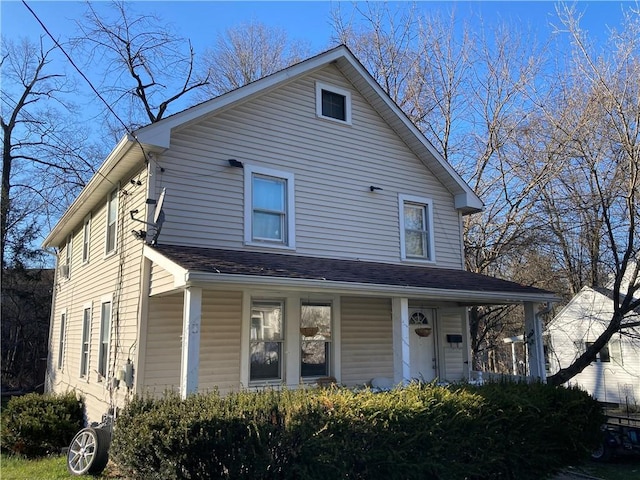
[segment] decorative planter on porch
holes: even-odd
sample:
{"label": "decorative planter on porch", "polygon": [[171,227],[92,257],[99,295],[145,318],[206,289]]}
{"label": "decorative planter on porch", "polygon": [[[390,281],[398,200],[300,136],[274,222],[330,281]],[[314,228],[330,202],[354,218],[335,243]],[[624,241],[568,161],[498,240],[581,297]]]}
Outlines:
{"label": "decorative planter on porch", "polygon": [[318,333],[319,329],[318,327],[301,327],[300,330],[302,336],[307,337],[312,337],[314,336]]}
{"label": "decorative planter on porch", "polygon": [[425,326],[427,327],[420,327],[415,329],[415,332],[418,336],[423,337],[427,337],[431,334],[432,330],[433,329],[429,326]]}

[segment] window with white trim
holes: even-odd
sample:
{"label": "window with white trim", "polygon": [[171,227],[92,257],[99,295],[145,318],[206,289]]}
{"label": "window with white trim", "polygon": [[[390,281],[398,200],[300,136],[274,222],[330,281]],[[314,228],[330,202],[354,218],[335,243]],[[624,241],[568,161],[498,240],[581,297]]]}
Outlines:
{"label": "window with white trim", "polygon": [[330,303],[307,302],[303,302],[301,306],[300,326],[301,342],[300,376],[303,378],[314,378],[328,376],[330,375],[331,341],[332,319],[332,307]]}
{"label": "window with white trim", "polygon": [[284,333],[284,301],[276,300],[253,300],[251,307],[250,340],[249,347],[250,360],[249,365],[249,381],[254,382],[264,382],[275,381],[280,382],[284,377],[283,353]]}
{"label": "window with white trim", "polygon": [[62,369],[64,362],[65,334],[66,336],[66,311],[61,314],[60,320],[59,341],[57,367],[58,369]]}
{"label": "window with white trim", "polygon": [[348,90],[338,87],[320,82],[316,82],[316,114],[318,117],[347,124],[351,124],[351,94]]}
{"label": "window with white trim", "polygon": [[61,270],[61,274],[63,278],[68,279],[70,278],[70,273],[72,262],[72,253],[73,255],[72,246],[72,236],[70,233],[67,237],[65,245],[65,259]]}
{"label": "window with white trim", "polygon": [[295,248],[294,177],[293,173],[285,172],[253,166],[245,165],[245,243],[263,246]]}
{"label": "window with white trim", "polygon": [[102,301],[101,306],[100,335],[98,355],[98,373],[102,378],[106,378],[108,373],[109,346],[110,330],[111,326],[112,306],[110,299],[109,301]]}
{"label": "window with white trim", "polygon": [[105,254],[110,254],[116,250],[117,219],[118,199],[118,188],[109,193],[107,201],[107,211],[105,241]]}
{"label": "window with white trim", "polygon": [[81,355],[80,368],[80,377],[88,378],[90,355],[91,322],[91,307],[86,305],[83,310],[82,333]]}
{"label": "window with white trim", "polygon": [[432,201],[427,198],[403,195],[399,195],[399,212],[400,226],[401,258],[404,260],[435,261],[432,210]]}
{"label": "window with white trim", "polygon": [[89,257],[90,235],[90,229],[91,219],[90,215],[85,218],[83,224],[83,233],[82,256],[82,260],[83,264],[89,263]]}

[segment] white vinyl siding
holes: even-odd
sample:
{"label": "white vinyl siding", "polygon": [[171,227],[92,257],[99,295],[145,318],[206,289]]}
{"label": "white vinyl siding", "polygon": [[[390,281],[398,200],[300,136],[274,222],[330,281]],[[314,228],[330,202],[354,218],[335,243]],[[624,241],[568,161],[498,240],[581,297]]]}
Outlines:
{"label": "white vinyl siding", "polygon": [[[203,295],[200,347],[199,391],[205,392],[216,388],[223,393],[240,388],[240,348],[242,305],[242,294],[238,292],[221,292],[204,290]],[[147,330],[144,387],[147,392],[162,395],[166,390],[177,389],[180,383],[180,368],[183,302],[183,294],[172,295],[152,298],[149,305],[149,321]]]}
{"label": "white vinyl siding", "polygon": [[[120,368],[125,364],[130,351],[133,363],[137,362],[137,351],[135,347],[140,311],[139,295],[141,284],[140,278],[142,262],[142,242],[134,240],[125,242],[121,255],[112,255],[102,258],[105,251],[105,236],[107,217],[107,200],[102,196],[91,213],[89,252],[90,262],[81,268],[75,268],[71,279],[58,283],[53,314],[58,322],[62,313],[66,311],[66,336],[63,369],[70,375],[62,375],[54,373],[56,357],[52,358],[45,387],[47,392],[65,392],[73,389],[85,392],[87,418],[91,421],[99,421],[111,403],[120,406],[124,405],[126,389],[121,388],[110,393],[103,383],[93,382],[89,383],[78,375],[81,369],[83,308],[87,304],[93,302],[93,320],[88,375],[93,375],[98,366],[99,320],[99,304],[102,298],[114,291],[114,285],[119,285],[118,319],[117,340],[119,348],[112,350],[110,364]],[[125,232],[140,228],[140,224],[130,219],[129,210],[138,209],[143,213],[146,208],[146,178],[143,171],[132,172],[132,177],[143,180],[143,185],[128,186],[128,195],[122,200],[127,202],[118,221],[118,229],[123,228]],[[79,247],[73,249],[73,265],[80,265],[82,259],[83,221],[80,221],[74,230],[73,243]],[[48,347],[53,351],[58,348],[57,327]],[[61,249],[61,259],[64,258],[64,244]],[[125,177],[123,183],[129,184],[129,178]],[[121,268],[122,276],[117,275]],[[138,377],[135,370],[134,379]]]}
{"label": "white vinyl siding", "polygon": [[157,264],[153,264],[151,271],[150,287],[150,291],[149,295],[152,296],[168,292],[174,290],[174,279],[173,275],[165,270]]}
{"label": "white vinyl siding", "polygon": [[354,386],[363,385],[376,377],[394,378],[393,351],[393,338],[391,314],[391,303],[390,299],[342,297],[341,302],[341,321],[342,383],[348,386]]}
{"label": "white vinyl siding", "polygon": [[[161,156],[164,172],[156,170],[158,183],[167,188],[172,201],[164,203],[167,219],[163,228],[161,241],[166,243],[231,249],[256,248],[254,244],[246,245],[244,183],[247,171],[229,166],[228,158],[237,158],[246,166],[268,168],[295,175],[295,246],[296,254],[400,263],[400,235],[398,213],[398,194],[421,196],[428,191],[433,211],[435,256],[438,267],[463,268],[460,219],[451,194],[418,159],[335,67],[331,66],[206,119],[193,123],[173,132],[170,149]],[[351,91],[353,123],[348,129],[336,122],[318,121],[316,114],[316,80]],[[382,191],[370,192],[369,185],[381,186]]]}
{"label": "white vinyl siding", "polygon": [[447,340],[447,335],[461,335],[464,339],[465,333],[462,328],[463,324],[463,311],[453,312],[448,312],[443,310],[439,316],[438,321],[439,342],[441,346],[438,356],[441,362],[440,371],[444,381],[456,382],[465,379],[464,362],[464,351],[465,345],[462,343],[449,343]]}

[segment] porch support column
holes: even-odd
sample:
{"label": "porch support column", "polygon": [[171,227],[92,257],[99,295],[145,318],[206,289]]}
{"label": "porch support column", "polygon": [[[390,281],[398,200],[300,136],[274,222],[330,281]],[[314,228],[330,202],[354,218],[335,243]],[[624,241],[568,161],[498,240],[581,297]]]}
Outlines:
{"label": "porch support column", "polygon": [[180,390],[181,398],[186,398],[189,394],[197,392],[198,388],[199,360],[201,315],[202,303],[202,289],[190,287],[184,291],[183,310],[182,356],[181,361]]}
{"label": "porch support column", "polygon": [[409,327],[409,319],[408,298],[392,298],[392,305],[393,344],[394,360],[394,383],[398,384],[402,383],[405,384],[409,382],[411,377],[410,362]]}
{"label": "porch support column", "polygon": [[528,353],[529,376],[539,379],[546,383],[546,374],[543,342],[542,327],[540,319],[536,312],[536,304],[529,302],[524,302],[525,326],[525,342],[527,347]]}

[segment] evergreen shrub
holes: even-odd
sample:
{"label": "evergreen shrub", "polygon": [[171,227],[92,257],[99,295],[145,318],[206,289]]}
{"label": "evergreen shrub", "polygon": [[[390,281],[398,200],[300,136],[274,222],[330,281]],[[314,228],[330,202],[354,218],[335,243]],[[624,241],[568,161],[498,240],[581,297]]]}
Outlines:
{"label": "evergreen shrub", "polygon": [[56,395],[31,393],[26,395],[12,398],[2,412],[2,450],[15,454],[31,458],[57,453],[63,448],[69,445],[74,435],[82,428],[84,420],[84,411],[83,402],[78,400],[74,391],[69,393]]}
{"label": "evergreen shrub", "polygon": [[603,416],[597,402],[580,390],[537,384],[517,384],[501,383],[477,387],[461,385],[444,387],[431,384],[416,384],[382,393],[335,388],[248,392],[238,392],[223,397],[217,393],[193,395],[183,400],[172,394],[160,399],[134,398],[116,420],[110,456],[124,472],[137,479],[186,479],[209,478],[246,479],[437,479],[450,480],[493,479],[539,479],[576,460],[585,458],[597,441]]}

